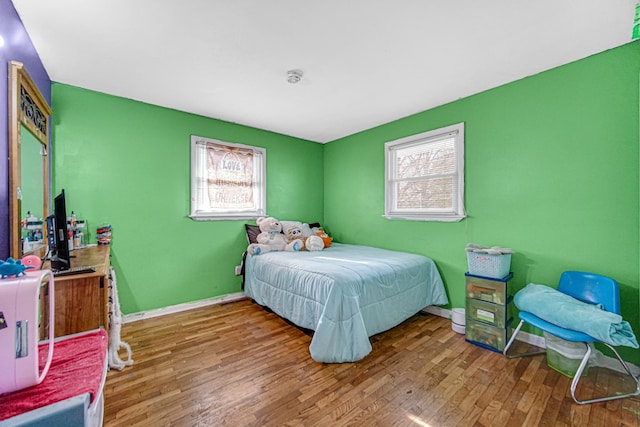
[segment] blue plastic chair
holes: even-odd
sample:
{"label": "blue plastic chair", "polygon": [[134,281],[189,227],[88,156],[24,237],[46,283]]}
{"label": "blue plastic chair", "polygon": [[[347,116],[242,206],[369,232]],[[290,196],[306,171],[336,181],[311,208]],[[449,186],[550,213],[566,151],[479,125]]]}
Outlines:
{"label": "blue plastic chair", "polygon": [[[539,354],[545,354],[547,351],[541,351],[510,355],[508,351],[524,323],[527,323],[543,331],[567,341],[585,343],[586,352],[572,381],[571,388],[571,394],[575,402],[579,404],[586,404],[630,397],[640,395],[640,380],[631,371],[614,347],[607,343],[601,342],[614,353],[626,372],[633,378],[636,384],[635,392],[623,394],[613,394],[608,396],[586,400],[579,400],[575,393],[579,382],[586,367],[592,352],[590,343],[600,341],[582,332],[562,328],[528,312],[521,311],[519,314],[520,322],[503,351],[504,355],[510,358],[529,356]],[[558,291],[584,302],[596,304],[601,304],[606,311],[620,314],[619,291],[617,282],[612,278],[592,273],[573,271],[567,271],[562,273],[558,287]]]}

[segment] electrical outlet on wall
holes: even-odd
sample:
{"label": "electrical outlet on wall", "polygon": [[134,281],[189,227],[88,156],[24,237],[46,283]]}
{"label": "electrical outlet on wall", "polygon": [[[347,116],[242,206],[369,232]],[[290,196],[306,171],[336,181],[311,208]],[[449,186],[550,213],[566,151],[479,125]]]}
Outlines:
{"label": "electrical outlet on wall", "polygon": [[241,265],[237,265],[236,267],[235,265],[235,275],[239,276],[240,275],[242,274],[242,267]]}

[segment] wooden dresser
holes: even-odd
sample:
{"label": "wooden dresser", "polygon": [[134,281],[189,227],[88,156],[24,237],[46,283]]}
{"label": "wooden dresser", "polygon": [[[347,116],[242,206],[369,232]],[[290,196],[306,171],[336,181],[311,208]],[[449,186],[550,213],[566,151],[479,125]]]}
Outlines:
{"label": "wooden dresser", "polygon": [[[108,333],[108,316],[109,304],[108,297],[109,289],[110,246],[91,246],[71,251],[71,267],[92,266],[96,271],[92,273],[54,277],[55,298],[54,302],[55,320],[55,337],[96,329],[102,326]],[[42,268],[49,269],[51,264],[47,260]],[[45,296],[44,306],[48,306],[48,296]]]}

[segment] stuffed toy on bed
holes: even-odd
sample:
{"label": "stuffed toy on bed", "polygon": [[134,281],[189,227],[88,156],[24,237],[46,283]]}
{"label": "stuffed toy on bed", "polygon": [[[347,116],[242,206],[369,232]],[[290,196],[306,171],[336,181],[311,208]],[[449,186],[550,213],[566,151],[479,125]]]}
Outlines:
{"label": "stuffed toy on bed", "polygon": [[318,236],[314,235],[305,236],[303,230],[300,226],[295,225],[287,228],[286,233],[286,238],[289,243],[296,241],[302,242],[302,248],[299,250],[316,251],[320,251],[324,249],[324,243],[322,239]]}
{"label": "stuffed toy on bed", "polygon": [[261,217],[256,220],[261,232],[256,239],[258,243],[253,243],[248,246],[247,251],[250,255],[260,255],[258,254],[274,251],[299,251],[302,247],[302,241],[297,240],[289,243],[282,232],[282,225],[278,220],[272,217]]}
{"label": "stuffed toy on bed", "polygon": [[332,238],[324,231],[322,227],[318,226],[320,227],[314,227],[311,229],[312,233],[320,238],[323,242],[323,244],[324,248],[328,248],[332,243],[333,238]]}

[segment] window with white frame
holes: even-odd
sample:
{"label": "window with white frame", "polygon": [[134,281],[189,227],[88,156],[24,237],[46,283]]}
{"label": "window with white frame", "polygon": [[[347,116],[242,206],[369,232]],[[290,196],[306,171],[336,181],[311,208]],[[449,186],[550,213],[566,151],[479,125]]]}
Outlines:
{"label": "window with white frame", "polygon": [[389,219],[400,218],[414,220],[447,221],[459,221],[465,217],[464,203],[464,122],[385,143],[385,173],[386,177],[385,198],[385,217]]}
{"label": "window with white frame", "polygon": [[192,135],[191,140],[191,219],[198,220],[251,219],[266,215],[266,150],[262,148],[230,143]]}

